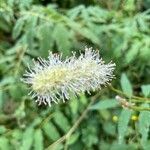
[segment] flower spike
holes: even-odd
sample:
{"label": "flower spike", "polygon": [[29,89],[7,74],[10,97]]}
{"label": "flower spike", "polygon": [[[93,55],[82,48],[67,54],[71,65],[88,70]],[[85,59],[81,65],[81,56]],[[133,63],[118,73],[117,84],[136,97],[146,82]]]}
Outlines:
{"label": "flower spike", "polygon": [[63,61],[61,57],[61,55],[58,55],[50,53],[48,59],[48,60],[43,59],[39,57],[37,62],[34,61],[34,65],[31,69],[29,66],[28,72],[27,70],[22,80],[26,83],[30,85],[31,89],[30,95],[31,94],[33,98],[36,98],[36,103],[37,101],[39,105],[43,103],[44,105],[48,104],[50,107],[52,102],[56,103],[56,104],[61,100],[64,102],[68,99],[70,98],[70,93],[77,95],[86,91],[88,92],[98,90],[96,89],[101,89],[101,86],[110,83],[110,82],[113,78],[114,77],[113,72],[115,68],[115,64],[111,62],[107,64],[105,64],[103,60],[99,58],[99,54],[98,51],[95,51],[91,48],[86,48],[85,50],[85,54],[82,54],[77,58],[73,52],[73,56],[70,57]]}

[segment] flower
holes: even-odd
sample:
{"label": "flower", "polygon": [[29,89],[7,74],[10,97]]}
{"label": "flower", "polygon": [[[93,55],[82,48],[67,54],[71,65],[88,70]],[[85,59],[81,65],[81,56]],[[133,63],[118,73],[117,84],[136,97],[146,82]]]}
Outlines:
{"label": "flower", "polygon": [[99,59],[99,55],[98,51],[95,51],[91,48],[86,48],[85,50],[85,54],[81,54],[77,59],[74,52],[72,57],[70,57],[63,61],[61,55],[58,55],[50,53],[48,60],[42,59],[43,58],[38,58],[38,62],[34,61],[34,65],[32,68],[28,67],[29,68],[24,75],[22,81],[30,85],[31,89],[30,95],[32,95],[32,98],[36,98],[39,105],[43,103],[46,105],[47,103],[50,107],[52,102],[57,103],[61,100],[64,102],[70,98],[71,94],[76,95],[77,95],[86,91],[89,93],[98,89],[101,89],[101,86],[104,85],[108,84],[112,79],[114,77],[113,73],[115,66],[115,64],[111,62],[107,64],[105,64],[103,60]]}
{"label": "flower", "polygon": [[132,121],[137,121],[138,120],[138,116],[136,115],[132,115],[131,118]]}
{"label": "flower", "polygon": [[118,116],[114,115],[112,118],[113,121],[116,122],[118,121]]}

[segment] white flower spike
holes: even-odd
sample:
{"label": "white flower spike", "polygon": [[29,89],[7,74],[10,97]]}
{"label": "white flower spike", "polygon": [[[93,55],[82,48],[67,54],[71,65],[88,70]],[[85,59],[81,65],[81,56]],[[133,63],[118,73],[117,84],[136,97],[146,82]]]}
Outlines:
{"label": "white flower spike", "polygon": [[100,89],[102,85],[105,85],[109,83],[112,79],[114,77],[113,72],[115,68],[115,64],[110,62],[109,64],[104,64],[104,61],[101,59],[99,59],[99,55],[98,51],[91,50],[93,49],[91,48],[86,48],[85,50],[85,54],[81,54],[78,58],[74,55],[69,58],[63,61],[60,55],[53,54],[51,52],[47,60],[40,58],[39,57],[37,62],[34,61],[34,65],[32,69],[29,66],[29,69],[24,75],[23,81],[31,86],[31,92],[28,94],[32,95],[32,98],[36,98],[39,105],[43,103],[50,106],[52,102],[57,103],[61,100],[64,102],[70,98],[70,94],[72,94],[77,95],[86,91],[88,92],[93,91]]}

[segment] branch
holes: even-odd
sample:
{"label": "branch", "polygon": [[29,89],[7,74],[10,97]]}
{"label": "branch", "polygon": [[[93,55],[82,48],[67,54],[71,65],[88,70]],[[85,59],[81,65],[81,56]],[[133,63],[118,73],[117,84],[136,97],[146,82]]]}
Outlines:
{"label": "branch", "polygon": [[139,100],[150,101],[150,98],[141,97],[137,96],[133,96],[129,97],[128,95],[121,91],[117,89],[112,86],[109,86],[110,89],[115,92],[119,94],[127,97],[130,98]]}
{"label": "branch", "polygon": [[91,100],[91,101],[81,115],[75,123],[67,133],[59,139],[47,147],[46,150],[50,150],[55,146],[58,144],[62,143],[63,142],[68,139],[69,139],[69,138],[78,127],[87,114],[89,110],[89,109],[94,102],[99,96],[99,94],[95,95]]}

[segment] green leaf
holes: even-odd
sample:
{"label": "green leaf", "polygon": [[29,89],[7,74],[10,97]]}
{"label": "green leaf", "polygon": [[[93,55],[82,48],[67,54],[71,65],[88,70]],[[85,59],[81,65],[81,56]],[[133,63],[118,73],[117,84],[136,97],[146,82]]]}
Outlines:
{"label": "green leaf", "polygon": [[38,34],[39,41],[40,51],[40,55],[46,57],[48,55],[48,51],[51,50],[54,44],[53,34],[53,30],[52,26],[48,24],[45,24],[41,26],[38,31],[39,31]]}
{"label": "green leaf", "polygon": [[35,36],[36,31],[37,33],[36,28],[38,26],[36,26],[38,19],[38,17],[36,16],[32,16],[32,15],[28,17],[27,22],[25,28],[25,33],[26,31],[25,36],[25,38],[24,43],[27,44],[29,49],[32,50],[33,49],[35,45],[33,44],[35,44],[34,40]]}
{"label": "green leaf", "polygon": [[56,123],[62,130],[63,131],[66,133],[70,128],[70,126],[69,122],[66,117],[65,117],[63,113],[59,112],[56,112],[54,115],[54,120]]}
{"label": "green leaf", "polygon": [[135,59],[136,55],[137,55],[139,50],[141,46],[141,43],[137,40],[135,40],[135,44],[133,44],[131,48],[126,55],[126,63],[128,64],[133,60]]}
{"label": "green leaf", "polygon": [[57,24],[55,27],[53,34],[53,38],[55,39],[58,49],[61,53],[62,51],[65,56],[66,56],[70,54],[71,43],[70,40],[70,33],[69,29],[68,29],[62,24]]}
{"label": "green leaf", "polygon": [[58,132],[56,127],[50,122],[46,123],[45,123],[43,127],[44,132],[49,139],[55,141],[60,138],[59,132]]}
{"label": "green leaf", "polygon": [[22,10],[26,8],[29,8],[31,5],[33,0],[23,0],[25,1],[21,1],[19,4],[20,9]]}
{"label": "green leaf", "polygon": [[18,19],[13,29],[12,36],[15,40],[20,34],[23,28],[24,23],[25,19],[24,17],[20,17],[22,18]]}
{"label": "green leaf", "polygon": [[14,83],[15,82],[15,78],[11,76],[7,76],[0,82],[0,86],[4,86],[8,84],[9,84],[9,85]]}
{"label": "green leaf", "polygon": [[101,101],[97,103],[90,107],[91,110],[101,110],[111,108],[117,107],[118,103],[119,102],[114,99],[107,99],[105,100],[99,100]]}
{"label": "green leaf", "polygon": [[[142,136],[141,139],[141,144],[144,146],[146,144],[149,133],[150,123],[150,112],[148,111],[142,111],[141,113],[140,111],[139,120],[139,131]],[[141,105],[141,107],[149,108],[149,105],[148,104],[145,104]]]}
{"label": "green leaf", "polygon": [[[10,26],[8,23],[7,25],[5,21],[2,20],[4,19],[1,19],[0,24],[0,30],[7,32],[10,32],[11,28],[10,27],[11,23]],[[5,13],[1,14],[3,13],[0,14],[3,15]],[[5,14],[7,14],[6,11]],[[4,15],[3,17],[5,17]]]}
{"label": "green leaf", "polygon": [[132,111],[127,109],[123,109],[119,118],[118,125],[118,129],[119,139],[119,143],[122,143],[126,134],[126,133],[128,126],[129,121],[132,113]]}
{"label": "green leaf", "polygon": [[4,127],[6,126],[0,125],[0,135],[6,132],[7,129]]}
{"label": "green leaf", "polygon": [[20,84],[15,84],[9,88],[9,92],[11,96],[14,100],[20,100],[21,97],[25,94],[26,94],[22,85]]}
{"label": "green leaf", "polygon": [[78,132],[73,134],[72,133],[71,138],[70,136],[67,142],[68,145],[71,145],[77,141],[79,137],[79,133]]}
{"label": "green leaf", "polygon": [[34,149],[37,150],[43,150],[44,149],[43,144],[43,135],[41,129],[37,129],[36,131],[35,129],[34,138]]}
{"label": "green leaf", "polygon": [[100,140],[99,143],[99,149],[102,150],[110,150],[110,146],[112,146],[110,144],[103,140]]}
{"label": "green leaf", "polygon": [[30,126],[34,128],[35,127],[37,126],[42,122],[43,118],[42,118],[38,116],[38,117],[35,118],[30,125]]}
{"label": "green leaf", "polygon": [[146,85],[143,85],[141,86],[142,90],[142,92],[146,98],[147,97],[150,95],[150,84]]}
{"label": "green leaf", "polygon": [[144,150],[150,150],[150,141],[148,139],[147,141],[142,144],[144,145],[142,145]]}
{"label": "green leaf", "polygon": [[121,85],[123,92],[127,95],[131,97],[133,94],[132,86],[128,78],[124,72],[121,77]]}
{"label": "green leaf", "polygon": [[87,28],[81,28],[83,29],[79,30],[81,35],[92,41],[94,44],[100,45],[100,41],[98,37],[90,30]]}
{"label": "green leaf", "polygon": [[[14,56],[8,56],[6,57],[1,57],[0,62],[0,64],[7,63],[5,62],[10,62],[14,61],[15,57],[14,59]],[[8,52],[8,51],[7,50],[7,52]]]}
{"label": "green leaf", "polygon": [[70,102],[70,106],[72,114],[77,114],[79,106],[79,103],[77,98],[76,97],[72,97],[71,101]]}
{"label": "green leaf", "polygon": [[129,12],[134,10],[136,5],[133,3],[136,1],[132,0],[126,0],[124,6],[124,8],[126,11],[130,11]]}
{"label": "green leaf", "polygon": [[74,9],[68,10],[68,15],[71,20],[74,20],[85,7],[83,5],[79,5],[79,6],[72,8]]}
{"label": "green leaf", "polygon": [[106,133],[112,136],[115,136],[116,134],[116,125],[110,122],[104,122],[103,124],[103,128]]}
{"label": "green leaf", "polygon": [[115,142],[115,143],[112,144],[110,150],[137,150],[137,146],[130,144],[124,144],[126,143],[119,144]]}
{"label": "green leaf", "polygon": [[4,100],[3,95],[3,93],[0,88],[0,112],[1,112],[3,105]]}
{"label": "green leaf", "polygon": [[63,150],[64,148],[63,144],[62,143],[58,143],[54,145],[50,148],[52,149],[48,148],[46,149],[50,150]]}
{"label": "green leaf", "polygon": [[[22,139],[23,134],[21,130],[19,129],[15,129],[14,131],[13,129],[12,138],[13,140],[17,141]],[[21,144],[20,142],[19,145]]]}
{"label": "green leaf", "polygon": [[81,94],[79,99],[81,103],[85,105],[86,104],[88,103],[87,99],[85,95],[86,94]]}
{"label": "green leaf", "polygon": [[93,43],[99,45],[100,45],[100,41],[98,37],[93,33],[94,32],[89,29],[90,28],[80,26],[80,24],[75,23],[77,22],[72,21],[68,21],[68,24],[71,28],[72,30],[73,28],[74,32],[79,34],[88,39]]}
{"label": "green leaf", "polygon": [[11,135],[10,143],[12,144],[13,149],[19,149],[20,150],[22,146],[22,143],[17,141],[22,141],[23,135],[22,137],[23,134],[21,130],[20,129],[17,129],[13,130],[13,131]]}
{"label": "green leaf", "polygon": [[31,148],[34,137],[33,134],[34,136],[33,132],[34,132],[33,128],[28,127],[25,131],[23,135],[22,142],[21,150],[30,150]]}
{"label": "green leaf", "polygon": [[0,137],[0,150],[10,150],[10,145],[8,139],[4,137]]}

